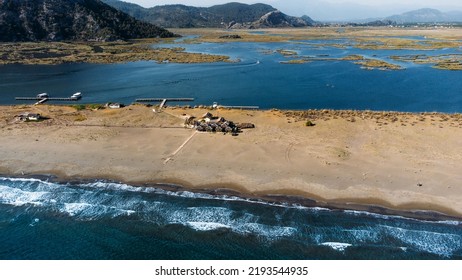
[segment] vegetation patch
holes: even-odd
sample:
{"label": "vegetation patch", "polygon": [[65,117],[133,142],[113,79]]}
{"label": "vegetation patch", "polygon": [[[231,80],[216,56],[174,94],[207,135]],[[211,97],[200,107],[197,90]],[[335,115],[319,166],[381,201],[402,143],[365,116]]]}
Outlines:
{"label": "vegetation patch", "polygon": [[113,42],[109,43],[101,42],[85,42],[73,43],[51,42],[15,43],[8,43],[0,44],[0,64],[25,64],[32,65],[36,64],[45,65],[52,65],[68,63],[97,63],[101,64],[120,63],[147,60],[151,60],[159,62],[190,63],[204,63],[229,61],[229,56],[203,54],[199,53],[188,53],[182,48],[152,48],[150,45],[161,42],[157,39],[141,40],[126,42]]}
{"label": "vegetation patch", "polygon": [[301,59],[296,59],[292,60],[279,62],[282,64],[304,64],[309,62],[309,60]]}
{"label": "vegetation patch", "polygon": [[379,70],[400,70],[404,69],[401,66],[394,64],[389,63],[384,61],[372,59],[366,59],[364,60],[355,62],[355,64],[361,65],[363,69],[370,70],[378,69]]}
{"label": "vegetation patch", "polygon": [[76,116],[74,120],[74,121],[79,122],[81,122],[87,120],[87,117],[84,115],[80,114]]}
{"label": "vegetation patch", "polygon": [[458,54],[450,54],[448,55],[439,55],[435,56],[421,55],[394,56],[391,56],[392,59],[399,61],[410,62],[418,64],[433,64],[433,67],[438,69],[445,70],[449,70],[458,71],[462,70],[462,55]]}
{"label": "vegetation patch", "polygon": [[295,51],[291,50],[278,49],[277,51],[276,49],[276,52],[286,57],[290,57],[298,55],[299,54]]}

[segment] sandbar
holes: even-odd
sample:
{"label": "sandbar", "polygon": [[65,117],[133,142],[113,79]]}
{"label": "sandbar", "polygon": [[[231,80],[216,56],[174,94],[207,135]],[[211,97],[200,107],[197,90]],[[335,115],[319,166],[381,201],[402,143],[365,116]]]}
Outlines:
{"label": "sandbar", "polygon": [[[136,184],[177,184],[192,190],[234,190],[244,195],[266,197],[293,196],[330,204],[378,206],[401,211],[432,211],[462,218],[462,151],[462,115],[458,114],[315,110],[304,111],[207,109],[170,107],[156,113],[149,106],[133,105],[121,109],[81,110],[68,106],[38,105],[1,106],[0,119],[0,173],[18,176],[46,174],[55,175],[64,180],[77,179],[107,179]],[[237,136],[220,133],[197,132],[183,126],[183,115],[202,116],[207,111],[235,122],[254,123],[256,128],[245,130]],[[38,122],[22,122],[16,116],[25,112],[38,113],[49,119]],[[316,125],[306,126],[308,120]]]}

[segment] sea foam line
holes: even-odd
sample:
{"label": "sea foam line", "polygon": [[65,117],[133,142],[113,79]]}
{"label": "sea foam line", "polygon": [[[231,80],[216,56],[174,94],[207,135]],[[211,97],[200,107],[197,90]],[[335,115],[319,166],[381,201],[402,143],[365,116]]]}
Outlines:
{"label": "sea foam line", "polygon": [[[298,204],[284,203],[278,203],[270,202],[259,199],[242,198],[242,197],[226,195],[215,195],[204,193],[197,193],[185,190],[175,191],[165,190],[159,187],[143,187],[128,185],[128,184],[112,182],[101,180],[89,183],[83,183],[75,185],[70,183],[55,183],[34,178],[20,178],[0,177],[0,181],[9,182],[23,182],[44,184],[47,187],[55,189],[58,187],[69,187],[74,188],[75,186],[85,188],[120,191],[124,191],[146,193],[150,193],[187,198],[228,201],[236,201],[284,208],[297,209],[314,212],[327,211],[327,212],[332,211],[331,209],[319,207],[306,207]],[[373,212],[350,210],[344,210],[343,212],[353,215],[365,215],[388,220],[389,219],[400,219],[428,223],[434,223],[452,225],[458,226],[462,225],[462,221],[450,220],[444,220],[434,221],[422,220],[395,215],[387,215],[372,213]]]}

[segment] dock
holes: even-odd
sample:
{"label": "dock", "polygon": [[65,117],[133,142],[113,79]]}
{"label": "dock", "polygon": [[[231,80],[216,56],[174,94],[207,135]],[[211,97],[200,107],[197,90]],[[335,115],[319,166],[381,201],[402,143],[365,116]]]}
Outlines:
{"label": "dock", "polygon": [[49,98],[51,97],[46,98],[28,97],[15,97],[15,100],[29,100],[34,101],[32,100],[40,101],[44,100],[49,101],[76,101],[80,99],[81,98]]}
{"label": "dock", "polygon": [[259,106],[227,106],[219,105],[218,108],[233,109],[251,110],[258,110],[259,108]]}
{"label": "dock", "polygon": [[137,99],[134,101],[142,103],[157,102],[169,102],[167,101],[179,102],[194,101],[194,98],[140,98],[142,99]]}
{"label": "dock", "polygon": [[47,100],[48,102],[48,98],[44,98],[40,100],[33,105],[37,105],[45,103]]}
{"label": "dock", "polygon": [[48,97],[48,95],[44,94],[46,96],[40,96],[40,95],[33,97],[15,97],[15,100],[23,100],[38,101],[33,105],[39,105],[44,103],[48,101],[77,101],[81,99],[83,97],[79,94],[78,96],[74,96],[74,95],[68,98],[56,98]]}
{"label": "dock", "polygon": [[159,109],[160,110],[165,106],[166,102],[170,101],[177,102],[181,102],[194,101],[194,98],[144,98],[140,99],[136,99],[135,102],[143,103],[160,102]]}

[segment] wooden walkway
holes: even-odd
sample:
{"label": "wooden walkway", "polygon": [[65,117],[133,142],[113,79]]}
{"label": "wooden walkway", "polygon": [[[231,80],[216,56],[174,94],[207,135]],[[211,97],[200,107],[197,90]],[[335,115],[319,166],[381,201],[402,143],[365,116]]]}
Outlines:
{"label": "wooden walkway", "polygon": [[135,102],[143,103],[160,102],[159,109],[160,110],[165,106],[166,102],[170,101],[175,102],[181,102],[194,101],[194,98],[144,98],[140,99],[136,99]]}
{"label": "wooden walkway", "polygon": [[225,106],[219,105],[218,108],[236,109],[249,110],[258,110],[259,108],[259,106]]}
{"label": "wooden walkway", "polygon": [[181,102],[190,101],[194,101],[194,98],[142,98],[140,99],[136,99],[135,102],[145,103],[154,102],[163,102],[165,99],[165,102],[172,101]]}
{"label": "wooden walkway", "polygon": [[37,97],[15,97],[15,100],[23,100],[38,101],[33,105],[37,105],[42,104],[48,101],[77,101],[81,99],[81,95],[80,97],[61,98],[55,98],[47,97],[43,98]]}

